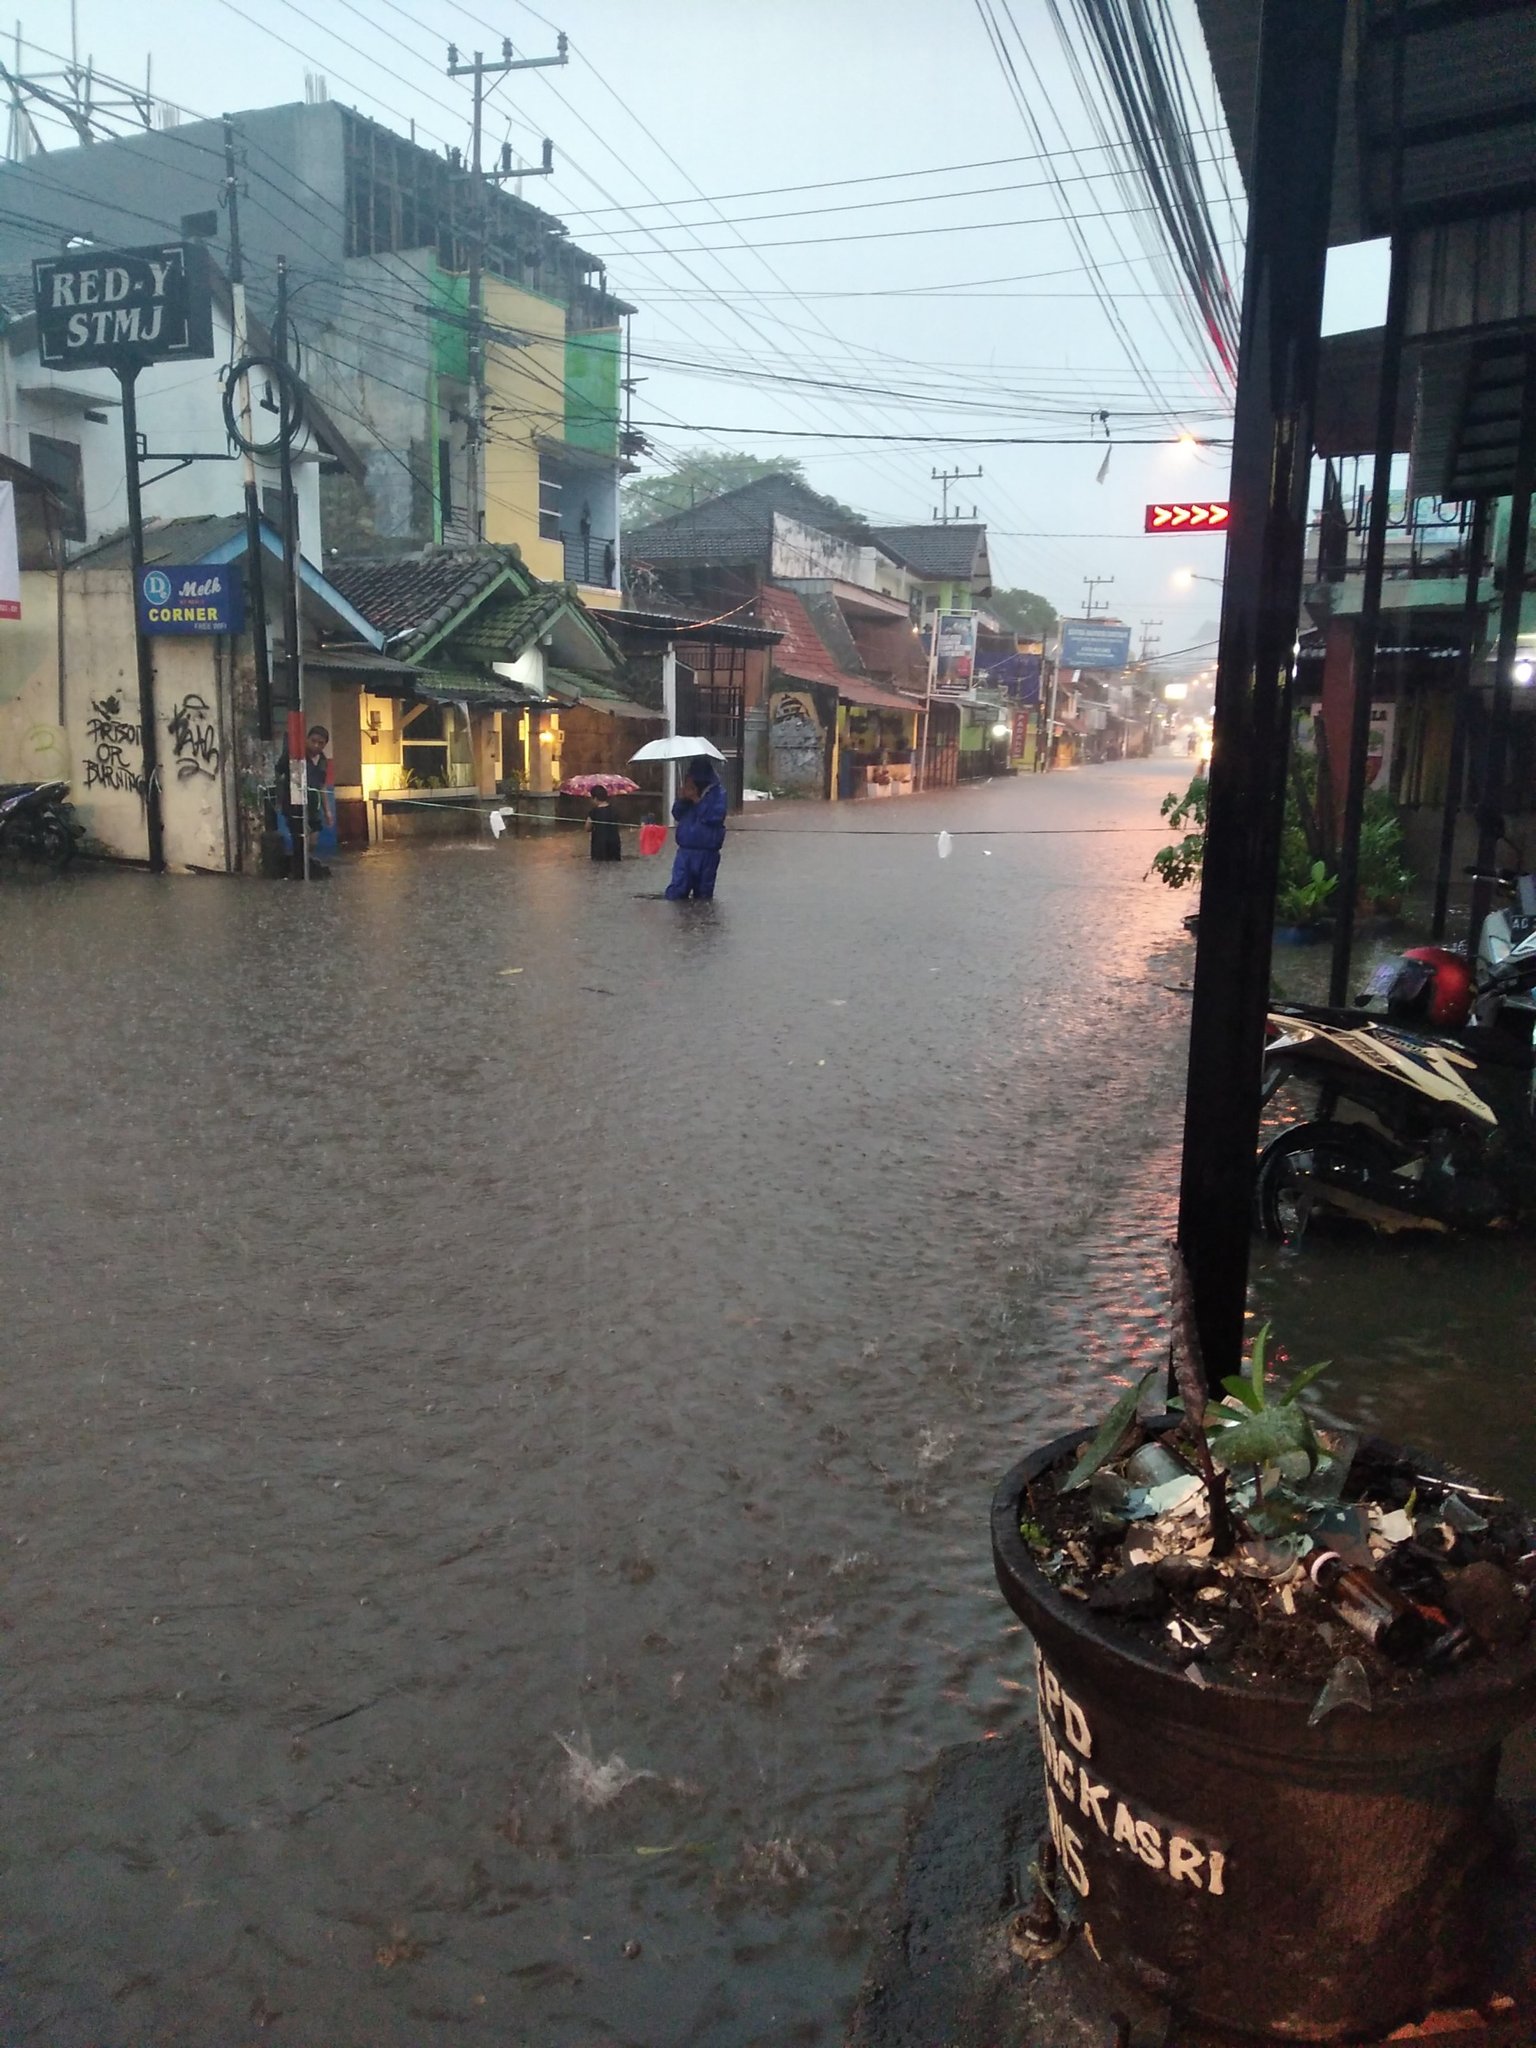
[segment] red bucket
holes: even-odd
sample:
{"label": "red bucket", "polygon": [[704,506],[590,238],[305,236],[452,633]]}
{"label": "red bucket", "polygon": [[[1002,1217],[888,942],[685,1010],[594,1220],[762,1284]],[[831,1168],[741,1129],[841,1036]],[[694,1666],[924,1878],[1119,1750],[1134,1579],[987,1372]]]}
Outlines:
{"label": "red bucket", "polygon": [[652,856],[661,852],[665,847],[668,835],[667,828],[659,823],[648,823],[640,825],[638,837],[638,851],[643,856]]}

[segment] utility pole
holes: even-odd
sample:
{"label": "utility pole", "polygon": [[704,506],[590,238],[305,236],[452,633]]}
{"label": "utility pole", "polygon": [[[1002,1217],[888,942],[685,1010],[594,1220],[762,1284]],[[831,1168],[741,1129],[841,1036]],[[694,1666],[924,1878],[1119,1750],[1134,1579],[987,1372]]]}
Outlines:
{"label": "utility pole", "polygon": [[1086,577],[1082,579],[1088,589],[1088,596],[1084,606],[1084,619],[1092,619],[1096,612],[1108,612],[1108,601],[1097,602],[1095,598],[1096,591],[1100,586],[1108,587],[1116,580],[1112,577]]}
{"label": "utility pole", "polygon": [[140,363],[128,355],[119,361],[116,373],[120,384],[134,612],[148,866],[155,875],[164,872],[163,825],[152,651],[138,607],[144,562],[140,467],[141,451],[136,409],[136,385]]}
{"label": "utility pole", "polygon": [[[510,38],[503,39],[501,60],[487,62],[478,50],[469,64],[460,64],[456,45],[448,45],[447,76],[473,78],[472,146],[469,176],[472,182],[468,229],[467,339],[469,382],[469,419],[467,435],[467,501],[474,540],[484,538],[484,349],[482,303],[487,210],[486,177],[482,167],[483,114],[486,78],[498,78],[514,71],[565,65],[568,61],[568,38],[563,31],[557,37],[557,56],[515,59]],[[553,170],[553,144],[545,137],[541,167],[518,167],[512,163],[510,143],[505,146],[491,180],[551,175]]]}
{"label": "utility pole", "polygon": [[1139,660],[1144,666],[1158,650],[1159,638],[1152,630],[1161,626],[1164,621],[1144,619],[1140,622],[1141,642]]}
{"label": "utility pole", "polygon": [[[935,508],[934,516],[935,522],[947,524],[950,518],[948,494],[951,485],[960,481],[980,479],[983,475],[982,466],[973,472],[931,470],[931,479],[941,484],[941,508]],[[973,503],[969,516],[973,521],[978,517],[977,508]],[[964,516],[957,505],[955,512],[956,519]]]}
{"label": "utility pole", "polygon": [[[259,746],[258,779],[266,782],[270,766],[269,748],[272,737],[272,697],[263,569],[260,502],[253,446],[253,421],[249,367],[241,368],[239,407],[245,447],[242,451],[247,563],[247,618],[252,633]],[[234,354],[237,367],[249,363],[248,319],[239,220],[234,121],[227,114],[223,118],[225,170],[224,197],[228,215],[229,281],[231,286]]]}
{"label": "utility pole", "polygon": [[[298,505],[293,482],[292,443],[298,424],[296,409],[289,406],[285,375],[280,374],[278,395],[280,427],[280,485],[283,514],[284,579],[284,642],[286,677],[286,718],[289,784],[285,797],[292,845],[291,875],[308,882],[310,873],[307,739],[304,720],[299,587],[300,536]],[[288,285],[286,258],[277,260],[277,307],[273,345],[279,373],[287,373],[289,360]]]}

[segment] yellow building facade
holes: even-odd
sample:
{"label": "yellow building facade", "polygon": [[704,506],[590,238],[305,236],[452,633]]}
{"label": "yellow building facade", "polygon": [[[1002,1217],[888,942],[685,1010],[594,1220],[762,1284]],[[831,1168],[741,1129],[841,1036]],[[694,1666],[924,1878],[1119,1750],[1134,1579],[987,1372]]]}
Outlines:
{"label": "yellow building facade", "polygon": [[575,584],[583,601],[598,610],[620,605],[618,523],[620,340],[618,327],[573,330],[566,305],[488,276],[482,284],[486,328],[484,424],[485,538],[518,547],[528,568],[542,580]]}

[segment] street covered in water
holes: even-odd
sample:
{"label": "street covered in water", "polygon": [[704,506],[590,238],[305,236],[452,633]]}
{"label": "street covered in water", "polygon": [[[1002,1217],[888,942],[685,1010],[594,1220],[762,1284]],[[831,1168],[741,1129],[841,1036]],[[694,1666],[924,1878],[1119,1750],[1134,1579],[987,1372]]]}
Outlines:
{"label": "street covered in water", "polygon": [[[389,848],[342,866],[323,888],[175,881],[92,867],[6,886],[0,1023],[26,1123],[4,1227],[11,1325],[5,1530],[8,1790],[0,2028],[7,2042],[287,2042],[789,2043],[837,2040],[890,1884],[908,1802],[939,1749],[1018,1727],[1030,1709],[1026,1643],[994,1589],[985,1528],[990,1487],[1023,1449],[1083,1420],[1161,1354],[1192,953],[1180,899],[1144,878],[1173,764],[1152,759],[875,807],[753,806],[732,829],[713,905],[659,902],[662,862],[592,866],[578,835]],[[1520,1382],[1533,1332],[1509,1241],[1433,1250],[1313,1244],[1261,1260],[1256,1291],[1294,1357],[1335,1356],[1328,1400],[1515,1481],[1536,1449]]]}

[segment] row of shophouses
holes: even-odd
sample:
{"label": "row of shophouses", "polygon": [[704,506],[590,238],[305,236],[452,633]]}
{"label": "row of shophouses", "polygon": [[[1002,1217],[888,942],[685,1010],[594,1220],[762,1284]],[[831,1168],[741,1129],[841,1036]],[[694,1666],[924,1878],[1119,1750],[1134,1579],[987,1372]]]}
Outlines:
{"label": "row of shophouses", "polygon": [[[733,787],[822,800],[890,797],[1105,746],[1108,686],[1065,673],[1043,692],[1041,653],[995,628],[985,527],[965,521],[873,529],[792,480],[772,476],[635,533],[620,534],[619,486],[644,447],[622,424],[624,302],[556,220],[502,189],[485,191],[482,351],[471,365],[464,176],[450,161],[337,104],[319,102],[239,115],[248,352],[266,356],[279,258],[288,274],[295,361],[307,395],[293,485],[299,543],[297,648],[285,645],[283,507],[275,452],[255,458],[261,516],[254,549],[225,400],[241,314],[228,279],[225,133],[212,123],[124,137],[0,168],[0,480],[13,484],[20,536],[21,617],[0,619],[0,780],[66,778],[91,842],[126,859],[145,855],[148,776],[154,775],[169,866],[226,872],[256,862],[288,712],[326,733],[342,845],[431,831],[478,829],[490,798],[550,811],[570,776],[621,772],[675,699],[676,730],[707,735],[725,754]],[[228,572],[265,617],[263,663],[253,628],[153,639],[154,744],[147,750],[134,633],[136,591],[126,527],[121,395],[110,372],[47,367],[33,310],[31,259],[72,247],[142,246],[155,232],[206,239],[213,282],[213,357],[144,366],[136,388],[148,568]],[[940,612],[975,611],[981,630],[973,673],[929,704],[929,644]],[[1121,704],[1117,750],[1140,751],[1148,727]],[[642,810],[661,789],[640,772]]]}

